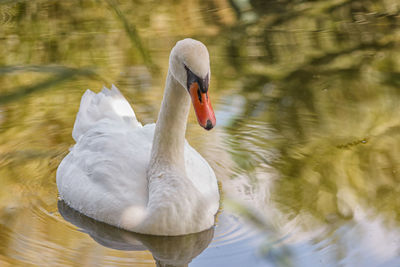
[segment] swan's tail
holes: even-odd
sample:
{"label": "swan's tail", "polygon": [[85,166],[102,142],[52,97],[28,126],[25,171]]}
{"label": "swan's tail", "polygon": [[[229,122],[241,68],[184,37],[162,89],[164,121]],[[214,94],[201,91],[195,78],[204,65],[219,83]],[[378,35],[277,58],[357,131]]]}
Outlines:
{"label": "swan's tail", "polygon": [[76,118],[72,135],[75,141],[78,141],[79,137],[85,133],[89,129],[97,122],[104,119],[107,119],[111,121],[128,124],[132,127],[142,127],[141,123],[137,121],[135,114],[133,110],[128,102],[116,87],[112,84],[111,90],[105,87],[103,89],[100,93],[95,93],[88,89],[81,98],[80,108]]}

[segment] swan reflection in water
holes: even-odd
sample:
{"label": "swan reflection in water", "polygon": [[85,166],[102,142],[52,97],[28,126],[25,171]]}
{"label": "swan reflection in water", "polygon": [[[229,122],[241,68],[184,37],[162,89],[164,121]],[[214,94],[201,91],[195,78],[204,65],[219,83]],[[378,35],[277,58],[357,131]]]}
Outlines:
{"label": "swan reflection in water", "polygon": [[95,241],[103,246],[114,249],[129,251],[149,250],[156,262],[157,266],[164,267],[170,266],[175,267],[188,266],[189,263],[204,250],[205,250],[212,240],[214,233],[214,227],[199,233],[177,236],[159,236],[139,234],[131,232],[100,222],[86,216],[69,207],[63,200],[58,200],[58,208],[59,212],[65,220],[73,224],[92,237]]}

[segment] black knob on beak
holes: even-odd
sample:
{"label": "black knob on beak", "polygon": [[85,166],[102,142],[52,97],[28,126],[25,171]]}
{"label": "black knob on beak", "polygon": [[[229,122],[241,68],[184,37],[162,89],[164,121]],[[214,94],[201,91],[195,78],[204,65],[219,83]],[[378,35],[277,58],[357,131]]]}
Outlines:
{"label": "black knob on beak", "polygon": [[211,130],[213,127],[212,122],[209,120],[207,120],[207,123],[205,127],[206,130]]}

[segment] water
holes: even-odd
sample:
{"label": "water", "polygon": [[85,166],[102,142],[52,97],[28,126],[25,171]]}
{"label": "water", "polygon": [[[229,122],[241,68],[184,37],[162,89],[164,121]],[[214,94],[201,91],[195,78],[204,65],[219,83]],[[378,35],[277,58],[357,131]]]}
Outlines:
{"label": "water", "polygon": [[[160,3],[153,1],[0,1],[0,266],[153,266],[158,265],[193,266],[400,266],[400,231],[399,167],[400,160],[399,125],[400,77],[400,5],[397,0],[373,1],[171,1]],[[131,102],[140,121],[147,124],[156,120],[167,70],[169,51],[176,41],[185,37],[197,38],[206,44],[210,52],[212,70],[210,92],[218,123],[217,128],[208,133],[199,127],[192,111],[188,123],[187,139],[208,161],[215,171],[224,191],[223,209],[215,229],[185,238],[157,238],[132,234],[93,221],[66,209],[58,202],[55,174],[58,165],[73,143],[71,132],[81,96],[87,88],[97,91],[104,85],[116,84]]]}

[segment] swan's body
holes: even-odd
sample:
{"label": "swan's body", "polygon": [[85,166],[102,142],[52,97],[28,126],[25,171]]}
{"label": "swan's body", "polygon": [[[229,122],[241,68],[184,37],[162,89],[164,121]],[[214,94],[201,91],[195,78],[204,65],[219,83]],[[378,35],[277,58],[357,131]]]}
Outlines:
{"label": "swan's body", "polygon": [[[97,95],[89,90],[83,96],[72,134],[76,143],[61,163],[57,171],[57,184],[60,196],[71,207],[90,217],[121,228],[140,233],[159,235],[178,235],[198,232],[210,228],[214,223],[214,218],[219,206],[219,196],[217,182],[213,171],[208,164],[185,140],[186,123],[190,105],[190,95],[185,91],[186,83],[191,90],[202,82],[189,84],[193,76],[209,77],[208,53],[204,45],[191,39],[185,39],[177,44],[171,53],[169,71],[163,100],[157,123],[143,126],[138,122],[129,104],[115,86],[111,90],[105,89]],[[215,124],[212,110],[207,109],[208,94],[204,92],[204,98],[201,102],[202,91],[196,91],[199,95],[198,103],[191,96],[197,112],[199,122],[204,128],[209,129],[210,123]],[[186,67],[188,78],[181,72]]]}

